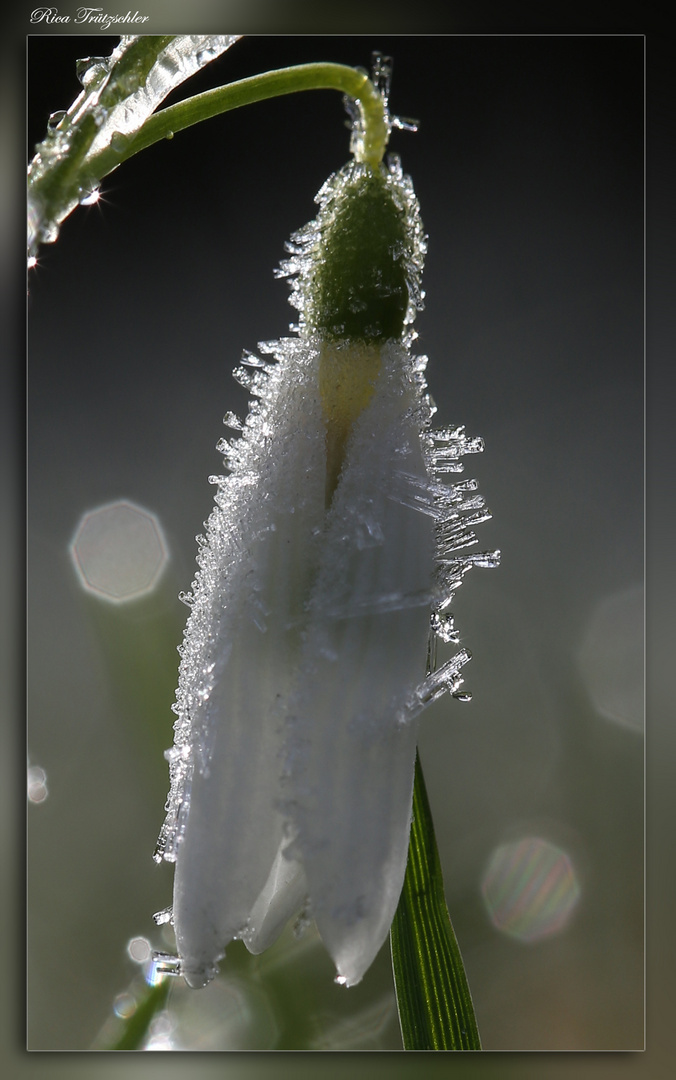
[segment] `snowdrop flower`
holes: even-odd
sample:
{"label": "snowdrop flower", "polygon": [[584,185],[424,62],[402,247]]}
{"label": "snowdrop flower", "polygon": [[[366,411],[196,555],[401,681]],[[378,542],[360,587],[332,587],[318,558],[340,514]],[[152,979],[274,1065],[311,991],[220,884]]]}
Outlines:
{"label": "snowdrop flower", "polygon": [[259,356],[246,354],[236,376],[254,396],[246,422],[225,416],[237,435],[220,443],[229,475],[211,478],[218,490],[200,548],[181,657],[174,745],[168,753],[172,788],[155,858],[175,862],[173,913],[181,972],[191,987],[211,980],[230,940],[241,938],[254,954],[273,943],[290,917],[303,908],[311,914],[343,984],[359,983],[389,932],[406,867],[418,722],[423,708],[447,689],[458,694],[466,649],[424,677],[431,634],[457,641],[448,605],[465,572],[474,564],[494,565],[499,553],[468,556],[459,550],[475,541],[470,526],[489,517],[473,481],[448,483],[447,474],[462,471],[461,455],[483,449],[460,428],[431,431],[432,406],[424,380],[425,358],[413,356],[411,323],[422,302],[420,279],[426,244],[413,187],[394,157],[385,167],[351,162],[320,190],[318,219],[293,236],[279,276],[289,276],[301,321],[295,336],[259,345]]}

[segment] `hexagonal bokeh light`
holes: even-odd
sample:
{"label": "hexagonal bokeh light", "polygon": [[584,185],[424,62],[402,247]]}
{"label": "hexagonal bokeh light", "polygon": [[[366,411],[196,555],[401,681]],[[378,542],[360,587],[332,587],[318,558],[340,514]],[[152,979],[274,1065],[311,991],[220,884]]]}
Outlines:
{"label": "hexagonal bokeh light", "polygon": [[581,891],[570,857],[554,844],[538,837],[527,837],[518,841],[500,845],[492,853],[482,879],[481,891],[488,914],[495,928],[512,938],[524,943],[535,943],[562,931],[567,924],[579,899]]}
{"label": "hexagonal bokeh light", "polygon": [[160,524],[155,515],[127,500],[101,506],[84,514],[76,530],[70,549],[74,564],[83,588],[102,599],[116,604],[139,598],[151,592],[157,583],[168,561],[168,550]]}

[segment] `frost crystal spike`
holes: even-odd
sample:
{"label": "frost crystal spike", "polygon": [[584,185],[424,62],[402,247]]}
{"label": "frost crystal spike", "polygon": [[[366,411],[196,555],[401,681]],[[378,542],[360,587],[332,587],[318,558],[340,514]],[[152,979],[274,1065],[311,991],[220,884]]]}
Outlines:
{"label": "frost crystal spike", "polygon": [[424,373],[427,359],[413,355],[410,325],[422,304],[421,275],[426,243],[414,192],[396,157],[377,169],[353,161],[328,180],[317,196],[319,216],[291,237],[279,276],[288,277],[300,321],[296,336],[258,345],[265,363],[246,353],[237,375],[255,397],[244,425],[227,413],[225,423],[240,434],[219,443],[229,475],[216,478],[215,504],[200,545],[180,663],[174,746],[167,754],[172,784],[155,858],[176,862],[173,913],[182,974],[192,987],[211,980],[230,940],[240,937],[254,954],[269,946],[301,906],[310,911],[344,985],[359,983],[386,937],[399,899],[406,865],[418,720],[424,708],[444,693],[458,693],[469,652],[462,649],[425,679],[430,634],[457,641],[447,606],[471,565],[495,565],[499,552],[468,556],[459,550],[476,541],[470,526],[489,517],[472,481],[446,482],[462,469],[462,456],[484,448],[460,428],[434,432]]}

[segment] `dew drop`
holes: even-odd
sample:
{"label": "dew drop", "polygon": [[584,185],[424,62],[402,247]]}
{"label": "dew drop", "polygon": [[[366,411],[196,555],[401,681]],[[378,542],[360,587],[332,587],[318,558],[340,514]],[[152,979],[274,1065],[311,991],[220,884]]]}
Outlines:
{"label": "dew drop", "polygon": [[165,137],[168,141],[174,138],[174,132],[172,131],[168,131]]}
{"label": "dew drop", "polygon": [[91,187],[85,187],[82,192],[79,198],[79,204],[83,206],[95,205],[100,200],[100,189],[98,185]]}
{"label": "dew drop", "polygon": [[58,110],[50,114],[47,125],[49,134],[51,135],[55,134],[55,130],[59,124],[67,114],[65,110]]}
{"label": "dew drop", "polygon": [[82,86],[88,88],[103,80],[109,72],[109,67],[107,58],[103,57],[89,57],[76,60],[76,75]]}
{"label": "dew drop", "polygon": [[463,703],[472,701],[472,693],[467,691],[457,691],[452,694],[453,698],[458,701]]}

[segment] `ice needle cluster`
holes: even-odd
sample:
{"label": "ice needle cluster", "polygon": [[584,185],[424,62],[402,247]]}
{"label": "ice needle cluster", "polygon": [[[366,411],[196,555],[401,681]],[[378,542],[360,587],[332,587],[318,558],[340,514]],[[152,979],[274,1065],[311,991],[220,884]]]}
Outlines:
{"label": "ice needle cluster", "polygon": [[271,945],[291,916],[303,910],[313,918],[343,984],[359,983],[386,937],[398,902],[406,865],[418,723],[423,709],[445,692],[459,694],[468,653],[463,647],[435,671],[433,641],[458,641],[448,605],[471,565],[495,566],[500,553],[467,554],[476,524],[490,517],[472,480],[461,479],[464,456],[484,449],[459,426],[434,431],[425,378],[426,357],[413,355],[411,323],[422,302],[420,282],[426,242],[411,181],[392,158],[377,169],[353,161],[323,185],[317,219],[292,237],[279,275],[289,277],[300,321],[294,336],[258,345],[258,355],[245,354],[235,376],[253,395],[245,422],[226,415],[232,435],[219,443],[227,473],[210,478],[216,486],[215,505],[199,540],[198,570],[191,592],[181,597],[191,609],[182,646],[173,749],[167,752],[172,786],[155,858],[175,862],[173,913],[181,972],[192,987],[211,980],[230,940],[240,938],[254,954]]}

